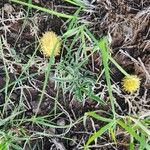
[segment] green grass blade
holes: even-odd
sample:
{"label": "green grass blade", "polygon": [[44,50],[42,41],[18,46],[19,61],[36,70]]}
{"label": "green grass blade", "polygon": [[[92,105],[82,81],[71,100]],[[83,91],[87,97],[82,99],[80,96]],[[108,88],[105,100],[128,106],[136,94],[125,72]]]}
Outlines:
{"label": "green grass blade", "polygon": [[130,135],[130,143],[129,147],[130,145],[130,150],[134,150],[135,149],[134,144],[134,139],[132,135]]}
{"label": "green grass blade", "polygon": [[129,74],[116,62],[109,54],[109,60],[121,71],[124,75],[129,76]]}
{"label": "green grass blade", "polygon": [[67,2],[76,6],[84,7],[83,3],[81,3],[71,0],[64,0]]}
{"label": "green grass blade", "polygon": [[14,150],[23,150],[20,146],[15,144],[11,143],[11,145],[13,149]]}
{"label": "green grass blade", "polygon": [[87,112],[85,115],[89,116],[101,121],[106,122],[112,122],[114,120],[106,118],[105,118],[99,115],[94,112]]}
{"label": "green grass blade", "polygon": [[[140,145],[144,145],[145,149],[146,148],[149,150],[150,149],[150,145],[148,143],[147,144],[145,140],[143,140],[143,138],[138,135],[132,127],[130,124],[130,126],[125,124],[123,121],[119,120],[117,120],[117,123],[123,128],[131,135],[137,140],[140,142]],[[142,146],[142,147],[143,147],[143,146]]]}
{"label": "green grass blade", "polygon": [[94,41],[95,45],[99,47],[101,51],[103,62],[105,74],[107,84],[109,96],[111,102],[112,110],[114,117],[115,120],[115,113],[114,98],[112,92],[111,80],[109,79],[111,79],[109,71],[109,64],[108,66],[109,54],[110,56],[108,49],[109,51],[108,45],[108,41],[107,37],[103,37],[98,41],[100,42],[98,42],[88,29],[85,27],[85,30],[89,36]]}
{"label": "green grass blade", "polygon": [[74,18],[74,16],[73,15],[69,15],[62,13],[57,12],[53,10],[51,10],[44,8],[31,4],[16,0],[11,0],[9,1],[14,2],[28,7],[29,8],[33,8],[44,12],[48,13],[52,15],[56,15],[57,17],[68,18],[66,19]]}
{"label": "green grass blade", "polygon": [[143,125],[140,121],[131,117],[130,118],[131,120],[135,122],[135,124],[139,126],[150,138],[150,130]]}
{"label": "green grass blade", "polygon": [[139,141],[141,140],[140,136],[137,134],[136,133],[131,127],[132,126],[127,126],[123,121],[119,120],[117,120],[117,123],[123,128],[130,133],[133,137]]}
{"label": "green grass blade", "polygon": [[5,123],[11,120],[13,120],[13,118],[14,118],[18,115],[23,113],[25,111],[19,111],[21,112],[16,112],[16,113],[11,115],[8,117],[4,119],[0,119],[0,126],[3,126],[5,124],[7,124]]}
{"label": "green grass blade", "polygon": [[87,150],[89,144],[95,140],[95,139],[99,137],[113,126],[115,122],[114,121],[109,123],[108,124],[101,128],[91,136],[84,147],[84,150]]}
{"label": "green grass blade", "polygon": [[115,120],[115,113],[114,98],[112,92],[111,79],[109,71],[110,70],[109,67],[108,62],[109,58],[109,54],[110,56],[108,49],[109,51],[108,44],[108,38],[106,37],[102,37],[104,38],[101,38],[99,42],[99,46],[102,56],[103,63],[104,67],[105,75],[108,89],[109,97],[111,102],[112,110],[114,117]]}

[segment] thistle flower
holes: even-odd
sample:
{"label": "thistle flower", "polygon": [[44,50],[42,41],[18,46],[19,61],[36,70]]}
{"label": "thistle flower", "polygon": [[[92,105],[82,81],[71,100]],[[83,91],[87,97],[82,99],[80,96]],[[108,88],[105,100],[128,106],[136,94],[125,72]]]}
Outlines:
{"label": "thistle flower", "polygon": [[139,80],[138,76],[134,75],[128,75],[130,76],[125,76],[122,81],[122,84],[124,91],[131,93],[132,93],[138,90],[140,86],[140,78]]}
{"label": "thistle flower", "polygon": [[54,57],[58,55],[59,55],[61,47],[61,44],[60,37],[55,34],[54,32],[50,31],[45,33],[44,33],[40,40],[41,48],[42,53],[47,57],[50,57],[51,56],[53,51],[54,51]]}

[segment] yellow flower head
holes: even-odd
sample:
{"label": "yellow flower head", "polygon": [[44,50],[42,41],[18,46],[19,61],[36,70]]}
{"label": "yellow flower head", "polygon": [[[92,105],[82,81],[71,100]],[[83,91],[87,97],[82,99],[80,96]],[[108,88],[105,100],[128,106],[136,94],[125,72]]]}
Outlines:
{"label": "yellow flower head", "polygon": [[122,84],[124,91],[131,93],[132,93],[138,90],[140,86],[140,79],[135,75],[131,75],[129,76],[125,76],[122,81]]}
{"label": "yellow flower head", "polygon": [[45,33],[44,33],[40,40],[41,48],[41,50],[46,57],[50,57],[51,56],[53,51],[54,51],[54,56],[55,56],[59,55],[61,47],[61,42],[60,37],[55,34],[54,32],[50,31]]}

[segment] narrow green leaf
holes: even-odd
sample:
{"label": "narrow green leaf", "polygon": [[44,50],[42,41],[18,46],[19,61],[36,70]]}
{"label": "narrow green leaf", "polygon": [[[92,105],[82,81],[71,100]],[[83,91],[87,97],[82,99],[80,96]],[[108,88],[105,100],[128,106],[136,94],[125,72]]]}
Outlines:
{"label": "narrow green leaf", "polygon": [[94,112],[87,112],[86,115],[87,115],[101,121],[106,122],[112,122],[114,120],[106,118],[105,118],[99,115]]}
{"label": "narrow green leaf", "polygon": [[150,138],[150,130],[147,129],[149,128],[147,128],[138,120],[131,117],[130,118],[131,120],[135,122],[135,124],[139,126]]}
{"label": "narrow green leaf", "polygon": [[95,139],[99,137],[113,126],[115,122],[114,121],[109,123],[108,124],[101,128],[91,136],[84,147],[84,150],[87,150],[89,144],[95,140]]}
{"label": "narrow green leaf", "polygon": [[114,120],[115,118],[115,113],[114,98],[112,92],[111,78],[110,75],[108,62],[109,58],[108,56],[110,55],[109,53],[108,42],[109,44],[107,36],[104,37],[102,37],[99,41],[99,46],[102,56],[103,63],[104,67],[105,74],[108,90],[109,96],[112,108],[113,116],[114,114]]}
{"label": "narrow green leaf", "polygon": [[74,16],[73,15],[69,15],[57,12],[53,10],[51,10],[44,8],[31,4],[26,3],[21,1],[15,0],[11,0],[9,1],[14,2],[22,5],[27,6],[31,8],[33,8],[41,11],[46,12],[52,15],[56,15],[58,17],[66,18],[71,19],[69,18],[74,18]]}
{"label": "narrow green leaf", "polygon": [[79,32],[79,27],[75,28],[72,28],[74,29],[68,30],[65,34],[64,32],[63,37],[67,37],[67,38],[72,36],[78,33],[76,32]]}
{"label": "narrow green leaf", "polygon": [[13,149],[14,150],[24,150],[18,145],[14,145],[16,144],[11,143],[11,145]]}
{"label": "narrow green leaf", "polygon": [[130,135],[130,150],[134,150],[134,139],[132,135]]}
{"label": "narrow green leaf", "polygon": [[9,121],[18,115],[24,112],[25,111],[21,111],[19,112],[15,112],[17,113],[13,114],[8,117],[4,119],[0,119],[0,126],[5,125],[3,124],[7,124],[5,123]]}
{"label": "narrow green leaf", "polygon": [[136,139],[139,141],[141,141],[141,139],[139,135],[137,134],[136,133],[131,127],[132,126],[127,126],[123,121],[119,120],[117,120],[117,123],[127,131]]}
{"label": "narrow green leaf", "polygon": [[[145,142],[142,137],[141,137],[136,133],[134,129],[132,129],[132,126],[130,126],[126,125],[123,121],[119,120],[117,120],[117,123],[123,128],[131,135],[137,140],[140,142],[141,146],[144,145],[144,147],[148,149],[149,150],[150,149],[150,145]],[[144,144],[143,145],[143,143],[144,143]]]}

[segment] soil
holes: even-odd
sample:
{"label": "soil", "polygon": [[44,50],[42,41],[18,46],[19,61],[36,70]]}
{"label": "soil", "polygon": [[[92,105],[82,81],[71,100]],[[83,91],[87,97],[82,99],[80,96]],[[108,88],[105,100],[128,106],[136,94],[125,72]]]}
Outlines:
{"label": "soil", "polygon": [[[131,1],[127,0],[115,0],[112,2],[104,0],[98,0],[96,1],[88,1],[93,7],[88,7],[88,11],[81,13],[80,16],[90,22],[88,27],[95,37],[99,38],[109,32],[112,38],[111,47],[111,52],[114,59],[129,73],[138,75],[141,79],[141,87],[138,93],[132,102],[133,108],[130,113],[130,108],[126,98],[127,93],[120,91],[120,95],[113,90],[117,105],[116,108],[117,113],[121,115],[134,114],[135,111],[138,114],[142,114],[150,109],[150,41],[150,1],[135,0]],[[61,35],[66,31],[66,27],[64,24],[66,20],[58,17],[49,15],[40,11],[32,10],[29,15],[29,19],[19,19],[25,17],[27,8],[10,2],[0,0],[0,19],[5,22],[0,22],[0,34],[7,40],[5,45],[6,49],[5,48],[6,59],[13,62],[17,60],[19,64],[12,63],[12,67],[13,69],[8,75],[10,79],[9,83],[15,82],[23,70],[23,67],[28,61],[34,52],[33,50],[38,44],[37,42],[39,37],[45,32],[51,30],[55,32],[59,35]],[[54,105],[54,100],[50,97],[56,97],[57,95],[60,104],[66,112],[70,114],[70,117],[74,120],[83,116],[85,112],[96,110],[103,110],[111,113],[111,107],[108,102],[107,105],[102,105],[90,99],[86,99],[85,103],[76,100],[72,100],[73,96],[68,93],[64,94],[62,89],[58,93],[54,83],[55,82],[49,81],[46,89],[47,95],[44,95],[40,108],[37,112],[38,101],[37,100],[40,96],[39,90],[42,90],[45,78],[45,74],[38,73],[31,80],[27,79],[23,80],[23,85],[30,87],[31,88],[24,89],[25,96],[24,97],[24,105],[26,106],[26,110],[25,114],[27,118],[29,118],[36,113],[40,116],[44,116],[53,111]],[[66,137],[75,139],[76,142],[69,141],[62,138],[57,138],[49,139],[47,136],[42,139],[31,141],[32,145],[38,142],[40,146],[47,150],[51,148],[56,149],[54,142],[57,143],[62,149],[71,150],[77,150],[88,139],[91,128],[93,131],[92,122],[89,118],[86,123],[87,125],[86,129],[82,122],[71,128],[69,132],[64,136]],[[33,3],[39,6],[57,10],[57,11],[69,14],[69,13],[73,14],[76,10],[76,8],[61,0],[54,0],[50,1],[44,0],[33,0]],[[100,54],[96,51],[89,59],[87,64],[83,68],[88,70],[93,73],[95,79],[101,72],[100,68],[101,62]],[[2,104],[5,103],[5,93],[3,89],[6,81],[6,74],[3,68],[4,64],[2,59],[0,59],[0,110],[3,110]],[[129,149],[127,143],[128,143],[126,135],[119,135],[119,133],[117,138],[120,144],[105,146],[98,149],[103,150],[111,150],[115,149],[120,150],[124,150]],[[56,129],[55,131],[51,131],[51,129],[43,129],[36,125],[29,124],[25,124],[22,126],[32,132],[39,131],[60,134],[65,132],[64,129]],[[20,93],[20,89],[16,88],[11,95],[10,99],[15,104],[9,106],[5,117],[9,115],[14,107],[15,106],[19,105]],[[110,63],[112,79],[113,84],[117,83],[121,86],[119,82],[122,80],[123,76],[120,72],[114,65]],[[66,125],[69,121],[68,115],[64,113],[55,120],[56,124],[62,124]],[[106,133],[101,140],[99,138],[97,142],[101,145],[113,142]],[[29,73],[24,72],[23,75],[26,76],[40,71],[39,66],[31,65],[30,68]],[[107,87],[101,86],[104,85],[100,82],[95,86],[94,93],[96,94],[103,91]],[[94,120],[95,128],[99,130],[99,127],[104,125],[104,123],[99,121]],[[15,50],[14,56],[19,58],[14,58],[9,55],[7,46],[10,48]],[[41,60],[47,61],[43,56],[39,50],[36,54],[40,61]],[[13,85],[8,88],[8,93],[12,91]],[[145,96],[146,94],[145,101],[139,101]],[[61,113],[62,109],[61,107],[57,111]],[[56,58],[56,62],[59,62],[60,58]],[[56,70],[54,65],[52,73]],[[104,99],[107,99],[107,95],[104,95]],[[107,116],[107,114],[103,114],[103,116]],[[35,30],[33,32],[33,25]],[[30,149],[27,146],[26,149]]]}

